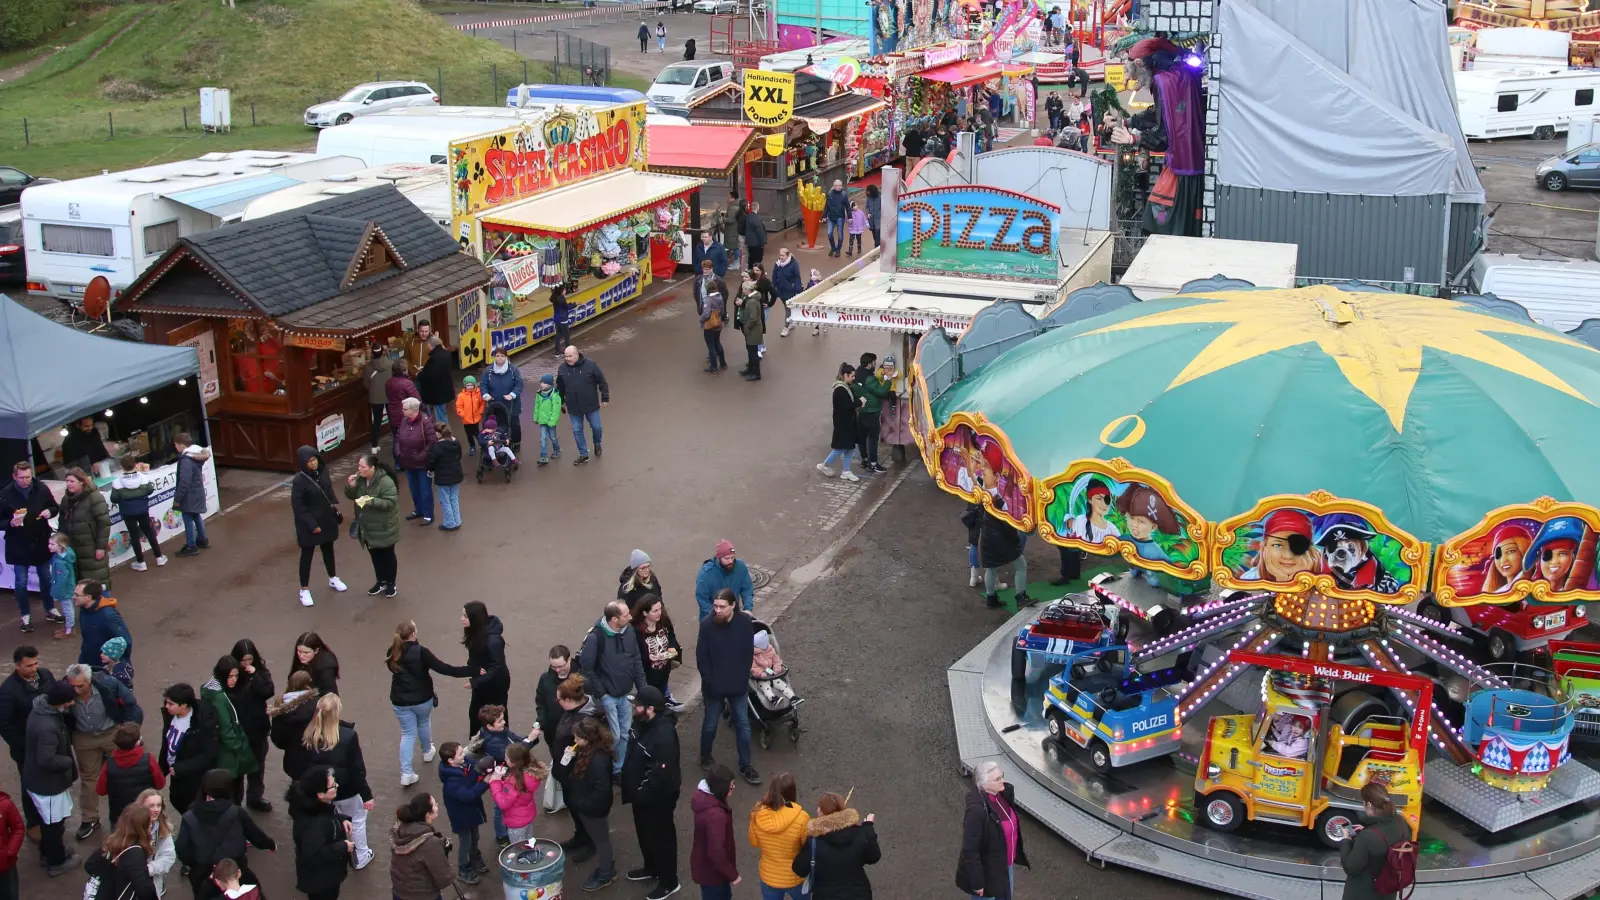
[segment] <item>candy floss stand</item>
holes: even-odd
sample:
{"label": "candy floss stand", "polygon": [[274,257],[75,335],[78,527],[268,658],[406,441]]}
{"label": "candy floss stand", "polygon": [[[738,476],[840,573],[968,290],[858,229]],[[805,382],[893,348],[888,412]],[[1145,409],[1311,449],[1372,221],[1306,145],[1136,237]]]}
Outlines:
{"label": "candy floss stand", "polygon": [[562,900],[565,863],[564,852],[557,842],[546,839],[536,839],[531,841],[520,841],[512,844],[500,852],[499,857],[505,900]]}

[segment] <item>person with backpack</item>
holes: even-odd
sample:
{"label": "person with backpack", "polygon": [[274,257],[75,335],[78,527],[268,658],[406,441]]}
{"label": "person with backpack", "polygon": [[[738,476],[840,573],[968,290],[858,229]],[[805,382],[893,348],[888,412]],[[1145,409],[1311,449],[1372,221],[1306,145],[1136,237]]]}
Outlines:
{"label": "person with backpack", "polygon": [[194,896],[203,900],[219,895],[208,877],[217,863],[227,859],[237,865],[245,882],[260,883],[248,865],[247,853],[249,846],[275,852],[276,842],[258,826],[248,812],[234,802],[235,781],[227,769],[217,768],[206,771],[201,780],[202,799],[183,814],[176,842],[176,854],[187,870]]}
{"label": "person with backpack", "polygon": [[83,896],[118,900],[158,900],[159,896],[147,867],[153,851],[150,834],[151,812],[143,805],[134,805],[127,808],[98,851],[83,867],[91,882],[85,886]]}
{"label": "person with backpack", "polygon": [[1341,865],[1347,875],[1342,900],[1393,900],[1405,889],[1413,886],[1415,881],[1416,851],[1409,823],[1397,815],[1394,805],[1385,786],[1376,782],[1370,782],[1360,790],[1364,806],[1361,824],[1350,826],[1340,844]]}
{"label": "person with backpack", "polygon": [[107,756],[97,778],[95,790],[98,795],[107,797],[110,822],[116,822],[127,807],[136,801],[145,789],[163,789],[167,781],[160,770],[155,757],[146,750],[142,743],[139,723],[124,722],[113,729],[113,742],[116,749]]}

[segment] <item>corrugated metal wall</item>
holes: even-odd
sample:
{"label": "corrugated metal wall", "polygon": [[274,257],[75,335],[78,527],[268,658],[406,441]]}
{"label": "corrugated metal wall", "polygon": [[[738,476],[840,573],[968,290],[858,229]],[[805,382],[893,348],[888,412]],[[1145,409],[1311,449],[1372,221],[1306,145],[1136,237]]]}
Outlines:
{"label": "corrugated metal wall", "polygon": [[1447,252],[1446,238],[1450,207],[1448,195],[1409,197],[1380,197],[1286,192],[1216,185],[1216,237],[1229,239],[1286,242],[1299,244],[1298,271],[1299,278],[1403,282],[1410,266],[1415,284],[1442,284]]}
{"label": "corrugated metal wall", "polygon": [[1454,203],[1451,207],[1451,215],[1449,229],[1448,272],[1452,275],[1467,265],[1476,246],[1478,237],[1476,233],[1482,219],[1483,205],[1475,203]]}

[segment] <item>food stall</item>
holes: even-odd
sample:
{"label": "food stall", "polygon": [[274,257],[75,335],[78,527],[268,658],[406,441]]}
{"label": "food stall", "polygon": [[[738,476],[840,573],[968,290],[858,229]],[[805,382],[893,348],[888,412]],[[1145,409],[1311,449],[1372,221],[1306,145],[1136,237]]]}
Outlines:
{"label": "food stall", "polygon": [[456,311],[463,366],[480,363],[496,348],[516,352],[555,334],[550,289],[563,286],[571,310],[568,324],[577,324],[639,297],[654,278],[669,276],[686,250],[683,231],[688,223],[689,199],[704,183],[700,178],[646,172],[649,139],[646,127],[646,104],[641,102],[607,107],[555,108],[510,128],[451,143],[453,234],[493,271],[488,294],[461,298]]}
{"label": "food stall", "polygon": [[[769,231],[788,229],[802,221],[798,187],[804,181],[817,181],[826,187],[835,179],[851,181],[860,167],[862,121],[887,108],[887,102],[866,92],[847,90],[835,93],[836,85],[828,79],[801,71],[795,74],[795,106],[791,119],[782,126],[757,129],[761,135],[783,134],[784,142],[781,154],[763,156],[750,164],[746,195],[758,202]],[[690,122],[699,125],[739,126],[747,123],[742,107],[742,94],[734,85],[690,109]]]}
{"label": "food stall", "polygon": [[[199,444],[208,444],[201,398],[208,364],[192,347],[154,347],[81,332],[47,319],[0,294],[0,434],[6,479],[13,463],[32,457],[36,476],[59,500],[64,494],[66,469],[81,464],[103,491],[109,491],[122,454],[148,464],[155,485],[150,512],[160,538],[182,529],[181,519],[171,508],[176,476],[173,435],[186,431]],[[61,459],[61,447],[83,418],[90,418],[109,457],[91,466],[86,459]],[[126,529],[114,504],[111,513],[111,564],[116,565],[132,558]],[[204,465],[208,517],[218,511],[214,461]],[[13,587],[12,566],[0,566],[0,589]],[[37,576],[30,572],[30,584],[37,589]],[[4,553],[4,535],[0,532],[0,554]]]}
{"label": "food stall", "polygon": [[752,146],[759,134],[753,127],[688,126],[650,128],[647,155],[647,171],[654,173],[703,178],[706,184],[689,196],[688,232],[697,233],[701,229],[701,213],[726,203],[729,193],[749,181],[749,164],[762,158],[761,148]]}
{"label": "food stall", "polygon": [[127,290],[117,306],[141,319],[147,343],[195,346],[201,354],[206,407],[216,459],[224,465],[294,471],[297,447],[310,444],[325,452],[366,446],[371,413],[362,371],[374,352],[398,357],[408,349],[405,325],[422,316],[445,335],[450,303],[489,284],[489,272],[392,185],[371,188],[181,239]]}

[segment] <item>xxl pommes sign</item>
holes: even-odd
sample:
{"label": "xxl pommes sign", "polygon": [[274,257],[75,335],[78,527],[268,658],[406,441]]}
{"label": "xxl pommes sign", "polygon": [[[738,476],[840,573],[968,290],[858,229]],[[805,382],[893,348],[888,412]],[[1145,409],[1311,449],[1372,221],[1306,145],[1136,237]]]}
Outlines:
{"label": "xxl pommes sign", "polygon": [[599,134],[581,141],[559,144],[536,150],[518,150],[513,147],[488,149],[483,156],[489,182],[485,191],[485,202],[491,206],[523,198],[546,189],[578,181],[624,167],[628,164],[632,151],[631,123],[622,119]]}

